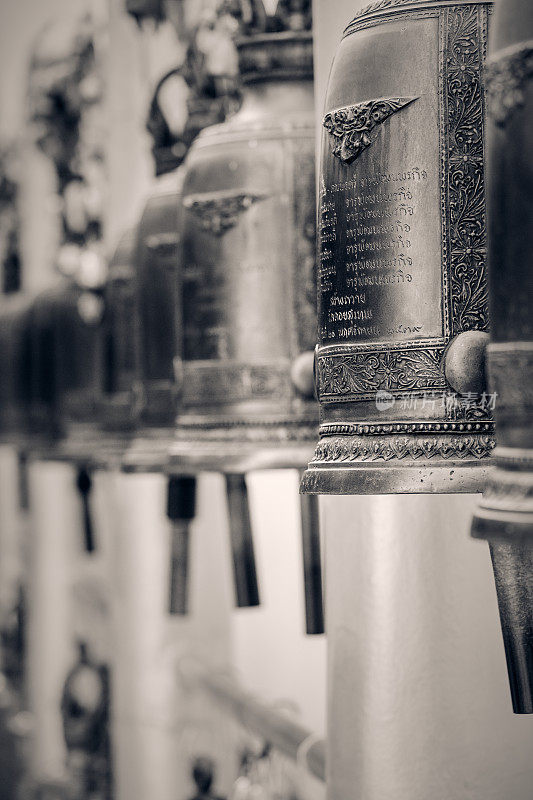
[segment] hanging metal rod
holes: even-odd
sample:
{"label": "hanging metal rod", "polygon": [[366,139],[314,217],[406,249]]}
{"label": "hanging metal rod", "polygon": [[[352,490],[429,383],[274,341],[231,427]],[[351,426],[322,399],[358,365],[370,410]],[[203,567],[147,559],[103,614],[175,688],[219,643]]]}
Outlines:
{"label": "hanging metal rod", "polygon": [[245,726],[263,739],[285,756],[305,767],[313,776],[324,782],[326,778],[325,761],[325,741],[283,712],[276,709],[241,687],[237,681],[229,675],[208,669],[197,661],[180,664],[180,673],[187,683],[191,682],[208,692]]}

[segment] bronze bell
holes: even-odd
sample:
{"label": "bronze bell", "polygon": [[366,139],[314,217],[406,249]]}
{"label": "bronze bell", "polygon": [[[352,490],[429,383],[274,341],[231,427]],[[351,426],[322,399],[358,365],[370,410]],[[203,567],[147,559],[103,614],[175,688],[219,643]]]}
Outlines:
{"label": "bronze bell", "polygon": [[131,229],[123,234],[110,261],[107,280],[104,292],[105,304],[102,341],[101,394],[99,408],[99,418],[107,450],[111,453],[114,445],[117,455],[121,454],[133,434],[139,411],[140,400],[136,386],[137,338],[134,260],[135,256],[136,231]]}
{"label": "bronze bell", "polygon": [[205,129],[193,144],[187,159],[183,190],[183,327],[182,358],[176,361],[176,376],[180,395],[175,456],[203,469],[238,470],[277,467],[298,467],[305,463],[316,430],[317,410],[313,397],[312,356],[316,319],[314,305],[314,154],[312,40],[310,31],[244,37],[238,44],[245,93],[242,108],[225,123]]}
{"label": "bronze bell", "polygon": [[[137,377],[142,404],[139,422],[141,435],[128,454],[124,464],[126,469],[136,469],[159,468],[166,460],[167,446],[174,435],[176,404],[176,386],[174,368],[176,353],[181,347],[180,269],[182,260],[181,233],[182,203],[181,199],[182,175],[178,168],[184,160],[193,141],[203,128],[222,121],[240,103],[232,59],[227,57],[226,48],[218,47],[215,53],[200,48],[205,44],[201,24],[191,35],[184,63],[167,72],[157,84],[149,109],[147,128],[153,140],[152,152],[157,180],[148,199],[136,232],[135,259],[136,310],[138,319]],[[169,81],[178,83],[185,99],[182,109],[172,109],[172,119],[167,119],[168,110],[161,99],[161,93]],[[230,53],[234,49],[226,33]]]}
{"label": "bronze bell", "polygon": [[[299,12],[300,3],[281,3],[275,15],[259,14],[244,26],[235,4],[225,4],[221,13],[235,14],[246,34],[237,40],[243,95],[242,108],[222,124],[205,129],[194,142],[186,161],[183,188],[183,262],[182,295],[183,330],[180,355],[175,364],[179,396],[176,436],[170,461],[189,471],[215,470],[226,474],[234,553],[238,605],[254,605],[259,599],[253,561],[253,551],[244,473],[252,469],[302,468],[308,461],[317,430],[318,410],[314,396],[312,367],[316,322],[315,297],[315,198],[313,61],[310,7],[306,2],[307,15]],[[309,628],[321,629],[321,619]]]}
{"label": "bronze bell", "polygon": [[[168,483],[167,514],[172,526],[172,540],[169,609],[172,614],[186,614],[188,606],[188,553],[189,527],[194,515],[196,484],[194,476],[181,474],[179,462],[168,468],[168,450],[174,436],[176,405],[174,362],[181,339],[180,267],[181,263],[181,174],[175,170],[182,163],[194,138],[205,126],[222,121],[239,100],[231,60],[220,62],[220,48],[215,54],[201,50],[200,44],[204,39],[201,25],[191,36],[184,64],[171,70],[158,83],[150,106],[147,127],[152,137],[155,172],[159,177],[148,200],[137,229],[134,261],[138,351],[136,376],[140,411],[136,435],[122,460],[124,471],[159,471],[164,468],[169,474]],[[165,116],[168,111],[160,97],[168,82],[180,83],[186,97],[181,120],[179,110],[172,109],[172,120]]]}
{"label": "bronze bell", "polygon": [[178,195],[179,175],[174,172],[158,180],[157,186],[148,199],[136,231],[133,256],[134,280],[132,284],[134,290],[133,305],[130,317],[136,316],[137,349],[135,367],[135,379],[139,404],[136,435],[124,456],[123,467],[126,471],[159,471],[168,463],[168,448],[173,436],[176,403],[173,365],[179,334],[179,310],[177,301],[179,256]]}
{"label": "bronze bell", "polygon": [[139,351],[140,367],[140,379],[143,385],[144,403],[141,415],[141,424],[173,428],[175,412],[175,398],[173,364],[178,336],[176,307],[179,234],[178,215],[179,206],[178,175],[171,172],[169,183],[161,186],[148,200],[137,230],[136,259],[137,287],[137,298],[141,343]]}
{"label": "bronze bell", "polygon": [[[158,182],[146,205],[136,231],[134,254],[135,285],[135,314],[137,321],[136,383],[140,400],[136,434],[122,459],[122,469],[127,472],[159,472],[167,467],[169,448],[174,432],[176,398],[173,367],[177,344],[180,336],[178,290],[180,258],[179,193],[179,173],[172,172]],[[172,528],[169,591],[169,613],[184,615],[188,612],[189,553],[189,528],[195,514],[196,482],[195,476],[172,474],[168,477],[167,496],[167,515]]]}
{"label": "bronze bell", "polygon": [[30,330],[30,301],[26,298],[15,297],[4,300],[0,318],[0,373],[2,377],[0,384],[0,441],[7,443],[13,443],[19,446],[27,444],[30,395],[31,365]]}
{"label": "bronze bell", "polygon": [[[179,175],[175,172],[159,180],[156,188],[149,198],[135,233],[135,243],[132,250],[134,277],[129,286],[133,289],[133,306],[129,311],[130,319],[136,318],[137,346],[136,350],[134,383],[139,401],[135,435],[122,458],[122,469],[127,472],[159,472],[167,466],[169,445],[173,436],[175,416],[175,392],[173,364],[180,332],[177,297],[180,256],[178,215],[180,207],[178,200]],[[172,526],[169,605],[169,613],[183,615],[188,611],[189,546],[189,528],[195,513],[196,481],[194,477],[171,474],[168,480],[167,495],[167,515]]]}
{"label": "bronze bell", "polygon": [[95,460],[95,442],[98,432],[98,402],[100,391],[101,326],[103,303],[99,293],[88,292],[70,280],[63,280],[55,287],[39,295],[32,305],[30,326],[31,344],[30,358],[31,384],[30,420],[32,433],[37,434],[37,443],[30,441],[29,447],[47,459],[67,460],[77,466],[76,487],[80,495],[84,544],[87,553],[96,549],[90,502],[91,477],[90,472]]}
{"label": "bronze bell", "polygon": [[56,445],[59,437],[65,430],[60,412],[60,397],[68,388],[65,382],[67,377],[66,372],[60,368],[60,340],[58,320],[60,307],[64,296],[66,282],[62,281],[55,286],[39,294],[31,304],[30,315],[30,387],[31,397],[29,413],[29,423],[33,439],[33,447],[49,449]]}
{"label": "bronze bell", "polygon": [[533,189],[533,9],[529,0],[502,0],[497,6],[492,29],[486,75],[488,106],[488,240],[490,260],[489,287],[491,319],[491,342],[488,347],[489,386],[496,396],[496,467],[490,476],[473,522],[472,536],[488,540],[493,563],[514,713],[533,713],[533,272],[532,268],[533,236],[531,221]]}
{"label": "bronze bell", "polygon": [[487,472],[493,443],[493,398],[485,390],[484,359],[488,321],[486,267],[483,62],[491,2],[401,2],[375,3],[359,13],[345,31],[330,74],[325,110],[319,189],[319,338],[316,353],[316,382],[321,411],[320,440],[302,483],[302,491],[337,494],[362,494],[478,491]]}
{"label": "bronze bell", "polygon": [[64,438],[61,443],[61,453],[64,457],[77,463],[86,463],[92,459],[95,439],[98,431],[98,408],[101,390],[102,325],[104,304],[101,292],[89,290],[69,282],[56,306],[57,346],[56,350],[58,379],[61,390],[58,396],[58,413],[62,423]]}

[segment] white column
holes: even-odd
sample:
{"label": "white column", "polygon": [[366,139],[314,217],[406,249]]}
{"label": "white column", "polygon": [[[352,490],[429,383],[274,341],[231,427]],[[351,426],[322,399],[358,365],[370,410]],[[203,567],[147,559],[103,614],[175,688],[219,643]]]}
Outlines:
{"label": "white column", "polygon": [[[211,727],[209,708],[198,718],[198,708],[182,690],[178,672],[181,659],[194,655],[225,665],[229,660],[229,563],[225,563],[220,525],[221,487],[215,476],[203,477],[200,482],[197,519],[191,528],[190,577],[190,613],[186,618],[171,617],[168,612],[170,557],[170,529],[166,514],[166,478],[157,474],[124,475],[118,472],[105,472],[97,482],[95,489],[105,497],[97,502],[101,513],[105,513],[113,529],[110,565],[113,590],[112,731],[116,800],[172,800],[193,788],[189,781],[190,759],[206,751],[215,757],[224,752],[224,740]],[[231,766],[218,757],[221,774],[219,784],[228,782],[224,772]]]}
{"label": "white column", "polygon": [[260,607],[235,610],[232,623],[234,648],[234,662],[237,673],[247,688],[266,700],[273,702],[286,701],[294,705],[303,724],[321,736],[325,736],[326,656],[326,639],[325,635],[305,636],[305,625],[299,484],[299,474],[294,470],[272,470],[250,473],[247,477],[248,490],[261,602]]}
{"label": "white column", "polygon": [[31,534],[29,580],[29,613],[27,643],[27,674],[30,709],[35,717],[35,731],[33,747],[33,774],[39,780],[61,779],[64,775],[65,753],[60,707],[61,694],[66,674],[73,662],[75,655],[72,638],[72,624],[71,587],[73,566],[81,546],[80,506],[74,490],[75,472],[68,464],[37,461],[29,464],[30,503],[31,507]]}
{"label": "white column", "polygon": [[469,528],[475,496],[329,497],[322,500],[322,519],[326,543],[328,648],[329,652],[329,798],[337,800],[357,795],[362,800],[444,800],[467,797],[473,800],[529,800],[533,783],[533,720],[512,715],[505,663],[488,547],[469,538]]}

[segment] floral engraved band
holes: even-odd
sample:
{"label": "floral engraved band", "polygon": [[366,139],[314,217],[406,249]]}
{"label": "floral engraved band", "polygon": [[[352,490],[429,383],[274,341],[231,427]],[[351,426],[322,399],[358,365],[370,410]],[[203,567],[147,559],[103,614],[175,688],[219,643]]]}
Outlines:
{"label": "floral engraved band", "polygon": [[404,391],[409,392],[445,388],[445,382],[441,367],[442,350],[427,347],[415,350],[371,350],[359,352],[322,355],[318,360],[318,390],[321,401],[333,400],[341,396],[359,396],[359,399],[372,398],[378,390],[383,389],[396,393]]}

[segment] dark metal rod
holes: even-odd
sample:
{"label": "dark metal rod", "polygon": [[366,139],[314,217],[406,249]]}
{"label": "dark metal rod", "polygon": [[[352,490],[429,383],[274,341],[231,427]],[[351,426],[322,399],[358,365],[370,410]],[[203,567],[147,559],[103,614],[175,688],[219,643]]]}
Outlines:
{"label": "dark metal rod", "polygon": [[226,474],[226,485],[230,530],[230,534],[236,597],[236,603],[239,608],[256,606],[260,604],[250,514],[246,482],[244,474]]}
{"label": "dark metal rod", "polygon": [[174,522],[172,527],[171,542],[170,596],[169,601],[169,613],[173,615],[186,615],[188,611],[189,539],[189,525],[185,522]]}
{"label": "dark metal rod", "polygon": [[325,741],[283,712],[277,710],[244,689],[230,676],[203,668],[201,664],[191,663],[182,667],[182,673],[185,680],[191,680],[209,693],[219,702],[225,705],[229,711],[241,724],[264,740],[286,757],[294,761],[302,761],[312,775],[322,781],[326,780],[325,754],[326,750]]}
{"label": "dark metal rod", "polygon": [[82,505],[84,544],[86,552],[91,554],[96,549],[90,504],[90,494],[92,487],[92,482],[90,474],[86,467],[81,467],[78,472],[77,479],[77,487],[81,497]]}
{"label": "dark metal rod", "polygon": [[306,629],[306,634],[311,635],[323,634],[325,632],[323,598],[322,573],[319,521],[318,495],[300,495],[301,507],[302,548],[303,560],[304,586]]}
{"label": "dark metal rod", "polygon": [[29,492],[28,467],[28,458],[26,453],[22,451],[18,451],[18,483],[19,507],[21,511],[28,511],[30,507]]}
{"label": "dark metal rod", "polygon": [[196,479],[191,476],[171,476],[168,483],[167,506],[167,515],[172,524],[169,596],[169,613],[175,615],[184,615],[188,614],[189,572],[189,541],[190,521],[195,517],[196,497]]}

